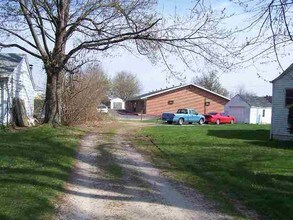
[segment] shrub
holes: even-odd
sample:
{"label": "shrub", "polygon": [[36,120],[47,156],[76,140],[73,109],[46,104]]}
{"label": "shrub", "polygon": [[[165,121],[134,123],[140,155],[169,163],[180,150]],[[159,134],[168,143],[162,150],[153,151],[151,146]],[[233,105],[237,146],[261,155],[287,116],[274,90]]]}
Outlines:
{"label": "shrub", "polygon": [[93,121],[98,120],[97,115],[97,107],[102,100],[104,100],[108,93],[109,89],[109,81],[107,76],[99,67],[93,66],[94,67],[89,67],[82,71],[73,75],[71,74],[67,74],[63,77],[62,82],[62,124],[67,125],[83,124],[89,121]]}

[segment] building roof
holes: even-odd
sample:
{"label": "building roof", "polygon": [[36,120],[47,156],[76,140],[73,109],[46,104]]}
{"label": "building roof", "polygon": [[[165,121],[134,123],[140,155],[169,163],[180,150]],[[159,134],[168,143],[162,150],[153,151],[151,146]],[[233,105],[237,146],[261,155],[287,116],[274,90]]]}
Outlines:
{"label": "building roof", "polygon": [[263,97],[266,99],[271,103],[272,103],[272,96],[269,96],[267,95]]}
{"label": "building roof", "polygon": [[169,88],[162,89],[154,91],[137,96],[132,98],[128,99],[128,101],[137,100],[147,99],[147,98],[161,94],[175,90],[181,88],[188,86],[193,86],[200,89],[208,92],[218,96],[229,101],[230,100],[229,98],[214,92],[203,87],[193,84],[182,84],[184,85],[180,85]]}
{"label": "building roof", "polygon": [[26,55],[25,54],[9,53],[0,53],[0,79],[2,75],[2,77],[7,77],[14,72],[15,69],[24,58],[26,63],[27,64],[29,76],[33,85],[34,90],[36,88],[32,74],[32,72],[29,66],[28,60]]}
{"label": "building roof", "polygon": [[0,56],[0,76],[3,75],[7,75],[12,74],[14,70],[22,60],[25,56],[24,54],[6,53],[1,53]]}
{"label": "building roof", "polygon": [[285,75],[293,70],[293,62],[285,71],[273,80],[269,82],[273,83],[277,80],[281,78]]}
{"label": "building roof", "polygon": [[267,98],[263,97],[253,96],[243,96],[239,95],[246,103],[252,107],[272,107],[271,101],[270,103]]}

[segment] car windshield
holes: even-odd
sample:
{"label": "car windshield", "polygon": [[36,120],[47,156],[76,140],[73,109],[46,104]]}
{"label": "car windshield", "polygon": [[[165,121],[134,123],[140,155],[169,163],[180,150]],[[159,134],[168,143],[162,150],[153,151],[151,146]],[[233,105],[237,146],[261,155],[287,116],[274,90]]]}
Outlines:
{"label": "car windshield", "polygon": [[106,109],[107,107],[103,105],[97,107],[101,109]]}
{"label": "car windshield", "polygon": [[188,114],[188,113],[187,109],[178,109],[177,113],[180,114]]}
{"label": "car windshield", "polygon": [[217,113],[215,112],[211,112],[207,114],[211,115],[217,115]]}

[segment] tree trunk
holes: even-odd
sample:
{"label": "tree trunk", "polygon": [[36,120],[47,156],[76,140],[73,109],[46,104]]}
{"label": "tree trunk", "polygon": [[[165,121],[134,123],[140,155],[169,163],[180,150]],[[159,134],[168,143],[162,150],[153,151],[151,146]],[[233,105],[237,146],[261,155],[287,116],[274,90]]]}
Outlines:
{"label": "tree trunk", "polygon": [[53,125],[54,127],[58,125],[61,125],[61,98],[60,94],[61,90],[59,79],[60,72],[56,72],[48,70],[46,70],[47,74],[46,94],[45,105],[45,114],[44,123],[48,123]]}

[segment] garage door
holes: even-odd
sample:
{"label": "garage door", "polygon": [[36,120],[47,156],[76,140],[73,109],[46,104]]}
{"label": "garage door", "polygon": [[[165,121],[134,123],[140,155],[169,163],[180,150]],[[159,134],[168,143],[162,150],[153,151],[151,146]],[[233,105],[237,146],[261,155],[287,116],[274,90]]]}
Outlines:
{"label": "garage door", "polygon": [[248,115],[245,107],[241,107],[231,106],[229,108],[229,112],[228,114],[232,116],[235,116],[238,123],[248,123],[249,121],[249,115]]}
{"label": "garage door", "polygon": [[113,108],[116,109],[122,109],[122,103],[120,102],[114,102],[113,104]]}

